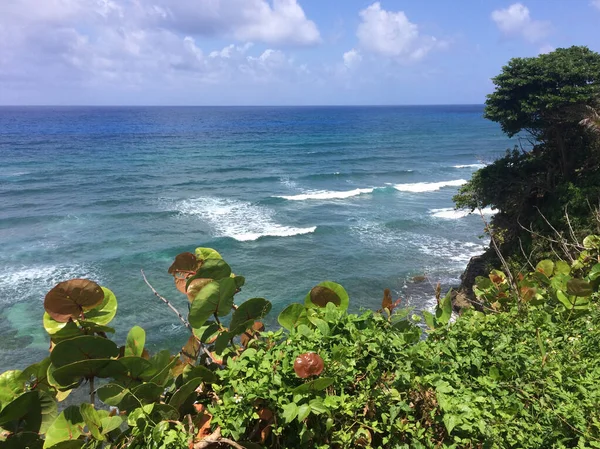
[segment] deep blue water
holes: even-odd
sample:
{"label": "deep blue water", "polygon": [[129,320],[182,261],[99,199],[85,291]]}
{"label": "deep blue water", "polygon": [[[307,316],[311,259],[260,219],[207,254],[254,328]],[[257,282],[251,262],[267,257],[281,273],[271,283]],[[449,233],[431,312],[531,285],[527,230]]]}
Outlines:
{"label": "deep blue water", "polygon": [[[483,250],[481,218],[453,213],[451,197],[478,167],[503,153],[511,145],[496,125],[482,119],[482,106],[442,106],[434,107],[261,107],[211,108],[205,107],[107,108],[88,107],[0,108],[0,315],[0,370],[24,366],[48,348],[41,322],[43,295],[58,282],[75,277],[89,277],[113,290],[120,302],[115,324],[120,337],[135,323],[147,328],[151,345],[176,347],[185,341],[185,333],[169,310],[146,287],[139,272],[142,267],[155,287],[185,311],[187,300],[176,291],[167,270],[175,254],[202,246],[215,247],[247,282],[237,301],[263,295],[274,303],[273,318],[288,303],[301,300],[311,287],[324,279],[339,282],[349,291],[353,307],[379,307],[383,289],[390,288],[418,310],[432,306],[434,284],[453,285],[471,256]],[[426,274],[430,282],[414,285],[413,276]]]}

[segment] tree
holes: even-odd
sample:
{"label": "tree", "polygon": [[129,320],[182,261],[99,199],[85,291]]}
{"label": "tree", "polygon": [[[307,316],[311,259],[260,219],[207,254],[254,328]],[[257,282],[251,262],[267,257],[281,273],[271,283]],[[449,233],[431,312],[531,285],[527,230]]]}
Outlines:
{"label": "tree", "polygon": [[[505,256],[520,265],[525,257],[533,251],[536,258],[551,254],[552,244],[546,237],[556,238],[556,231],[571,234],[571,226],[577,235],[598,231],[594,205],[598,206],[600,195],[600,136],[598,132],[598,113],[600,102],[600,54],[583,47],[571,47],[535,57],[512,59],[493,80],[496,90],[487,97],[484,115],[487,119],[497,122],[509,137],[517,136],[526,138],[528,143],[525,148],[517,146],[503,157],[475,173],[473,177],[454,198],[457,207],[475,208],[491,206],[500,211],[492,220],[492,229]],[[535,228],[536,237],[522,227]],[[565,209],[572,216],[569,223],[565,216]],[[494,256],[490,251],[487,256],[492,261]]]}

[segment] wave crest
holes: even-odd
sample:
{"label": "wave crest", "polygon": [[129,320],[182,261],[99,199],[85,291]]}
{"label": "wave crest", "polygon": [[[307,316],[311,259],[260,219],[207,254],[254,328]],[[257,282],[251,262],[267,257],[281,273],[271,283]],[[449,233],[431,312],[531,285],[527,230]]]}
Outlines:
{"label": "wave crest", "polygon": [[293,201],[316,200],[344,199],[364,194],[372,193],[376,188],[358,188],[353,190],[347,191],[318,191],[306,192],[306,193],[288,196],[279,196],[279,198],[283,198],[287,200]]}
{"label": "wave crest", "polygon": [[463,179],[458,179],[460,180],[456,180],[437,182],[421,182],[417,183],[395,184],[394,188],[399,191],[416,193],[436,191],[441,189],[445,187],[454,187],[461,186],[467,183],[467,180]]}

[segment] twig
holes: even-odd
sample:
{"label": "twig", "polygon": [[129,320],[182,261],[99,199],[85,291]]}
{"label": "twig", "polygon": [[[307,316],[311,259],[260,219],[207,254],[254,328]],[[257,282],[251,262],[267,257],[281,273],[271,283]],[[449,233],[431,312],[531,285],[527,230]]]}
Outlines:
{"label": "twig", "polygon": [[90,394],[90,402],[93,406],[95,402],[95,396],[94,381],[94,377],[91,377],[89,380]]}
{"label": "twig", "polygon": [[213,444],[217,444],[222,443],[227,444],[237,449],[245,449],[244,447],[234,441],[227,438],[222,437],[221,434],[220,428],[217,428],[211,435],[196,443],[193,446],[194,449],[202,449],[207,448]]}
{"label": "twig", "polygon": [[530,259],[531,255],[527,256],[523,248],[522,241],[519,237],[519,243],[521,251],[527,262],[527,263],[531,268],[531,269],[535,271],[535,268]]}
{"label": "twig", "polygon": [[[184,325],[192,334],[195,337],[193,333],[193,329],[189,323],[177,309],[171,304],[169,300],[160,295],[149,282],[146,277],[142,268],[141,273],[143,278],[145,282],[157,297],[163,301],[179,318]],[[210,352],[208,351],[203,343],[199,341],[200,347],[210,360],[214,363],[216,362]]]}

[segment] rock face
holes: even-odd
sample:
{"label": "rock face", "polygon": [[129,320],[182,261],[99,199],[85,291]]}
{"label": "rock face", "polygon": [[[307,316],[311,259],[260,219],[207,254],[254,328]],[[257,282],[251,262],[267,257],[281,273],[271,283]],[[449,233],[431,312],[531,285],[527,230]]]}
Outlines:
{"label": "rock face", "polygon": [[461,276],[461,283],[454,296],[453,301],[453,307],[458,312],[465,308],[475,306],[471,301],[476,299],[473,293],[473,287],[478,276],[485,276],[490,272],[491,260],[495,255],[491,249],[490,249],[481,255],[472,257],[469,262],[465,270]]}

